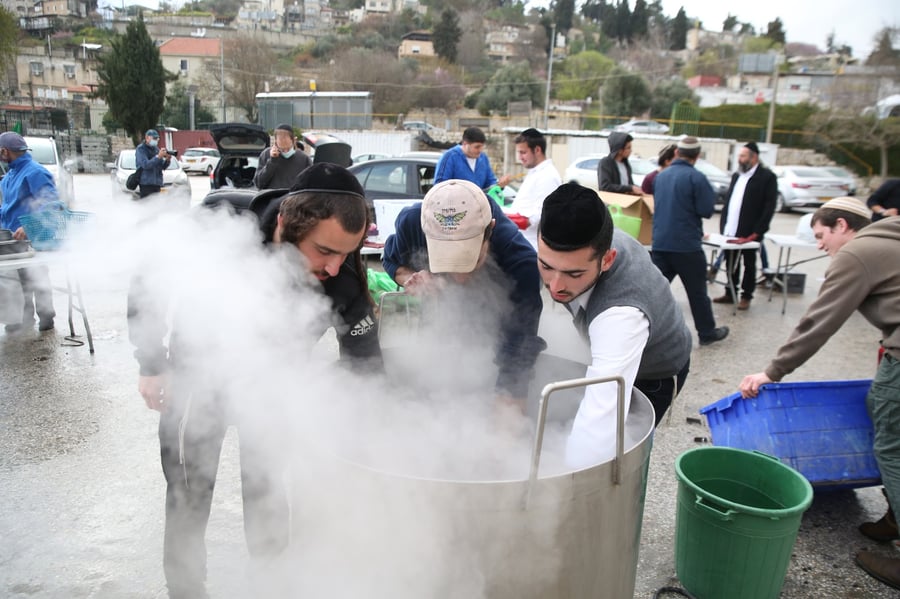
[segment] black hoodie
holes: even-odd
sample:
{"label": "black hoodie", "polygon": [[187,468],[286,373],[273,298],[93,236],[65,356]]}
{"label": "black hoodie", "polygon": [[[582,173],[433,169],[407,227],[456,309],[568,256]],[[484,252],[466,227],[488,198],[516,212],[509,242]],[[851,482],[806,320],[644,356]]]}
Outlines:
{"label": "black hoodie", "polygon": [[623,161],[627,172],[627,181],[622,181],[616,160],[616,156],[632,138],[628,133],[614,132],[609,135],[608,140],[610,151],[609,155],[600,160],[598,167],[598,190],[619,193],[633,193],[633,183],[631,167],[627,159]]}

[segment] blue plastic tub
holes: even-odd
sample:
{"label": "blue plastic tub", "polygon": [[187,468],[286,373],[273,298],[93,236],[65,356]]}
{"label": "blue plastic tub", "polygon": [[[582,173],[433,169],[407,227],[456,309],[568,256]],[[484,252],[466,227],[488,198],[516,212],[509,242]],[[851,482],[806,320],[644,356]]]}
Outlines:
{"label": "blue plastic tub", "polygon": [[822,489],[857,488],[880,484],[881,477],[873,452],[873,428],[866,409],[865,398],[872,380],[779,383],[764,385],[756,398],[743,399],[738,392],[701,409],[700,413],[706,416],[714,445],[761,452],[775,456],[804,475],[815,488]]}

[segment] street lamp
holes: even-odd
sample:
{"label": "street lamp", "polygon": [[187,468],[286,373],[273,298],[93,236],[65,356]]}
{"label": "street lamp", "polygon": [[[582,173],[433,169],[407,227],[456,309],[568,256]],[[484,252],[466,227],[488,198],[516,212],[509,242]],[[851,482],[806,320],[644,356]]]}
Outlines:
{"label": "street lamp", "polygon": [[187,89],[188,97],[189,101],[188,114],[189,130],[195,130],[195,96],[198,89],[196,85],[190,85]]}

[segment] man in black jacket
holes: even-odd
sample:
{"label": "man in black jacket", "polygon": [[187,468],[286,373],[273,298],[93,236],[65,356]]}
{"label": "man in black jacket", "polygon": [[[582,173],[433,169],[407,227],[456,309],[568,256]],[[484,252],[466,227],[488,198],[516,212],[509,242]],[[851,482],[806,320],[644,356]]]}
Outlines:
{"label": "man in black jacket", "polygon": [[609,155],[601,159],[598,165],[598,190],[626,194],[642,195],[642,188],[633,183],[631,167],[628,159],[632,152],[632,136],[626,133],[614,132],[609,135],[608,142],[610,150]]}
{"label": "man in black jacket", "polygon": [[[146,279],[136,278],[129,293],[129,333],[140,367],[139,392],[149,408],[160,412],[159,432],[162,468],[167,482],[164,567],[170,598],[205,598],[206,549],[204,540],[223,441],[228,424],[236,424],[240,432],[241,470],[245,533],[250,556],[266,558],[282,553],[289,541],[289,505],[283,478],[285,447],[280,398],[248,397],[241,403],[252,406],[262,420],[261,424],[234,418],[240,409],[229,391],[230,382],[195,370],[209,358],[185,339],[184,328],[173,327],[167,346],[163,343],[168,332],[165,309],[154,296]],[[331,300],[342,363],[351,363],[356,372],[383,370],[374,311],[359,253],[370,221],[362,187],[348,170],[326,162],[308,169],[297,179],[298,190],[285,195],[259,194],[249,209],[260,216],[265,242],[274,246],[295,246],[306,270],[321,282],[321,291]],[[176,310],[176,323],[194,326],[193,337],[211,332],[200,325]],[[246,309],[261,310],[271,298],[262,291],[257,304]],[[253,372],[248,375],[265,378],[265,372]],[[320,328],[323,333],[331,323],[325,321]],[[286,355],[285,361],[297,360],[295,356]]]}
{"label": "man in black jacket", "polygon": [[[759,149],[756,143],[751,141],[744,145],[739,152],[738,162],[739,170],[733,175],[720,218],[720,232],[727,237],[735,237],[734,243],[738,245],[743,243],[757,241],[762,242],[764,234],[768,231],[774,213],[778,191],[777,186],[777,179],[774,173],[759,162]],[[736,307],[740,310],[748,310],[756,285],[756,250],[732,250],[741,252],[740,259],[732,259],[733,269],[728,273],[729,285],[724,295],[712,301],[716,303],[733,303],[737,300],[731,296],[729,289],[737,287],[742,261],[744,270],[741,282],[741,298]]]}

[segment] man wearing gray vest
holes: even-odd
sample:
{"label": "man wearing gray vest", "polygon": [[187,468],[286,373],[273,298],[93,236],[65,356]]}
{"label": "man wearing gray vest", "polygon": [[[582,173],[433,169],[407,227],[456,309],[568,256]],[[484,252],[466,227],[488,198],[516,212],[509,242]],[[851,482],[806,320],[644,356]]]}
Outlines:
{"label": "man wearing gray vest", "polygon": [[[692,338],[667,281],[652,262],[648,252],[635,240],[614,227],[608,210],[595,191],[573,183],[565,183],[546,198],[543,205],[538,240],[538,265],[544,283],[554,301],[564,304],[572,314],[579,332],[590,341],[592,359],[586,377],[621,375],[626,381],[626,402],[634,386],[649,398],[655,410],[657,424],[684,383],[689,369]],[[616,389],[614,382],[588,387],[579,407],[567,445],[566,460],[569,467],[582,468],[610,459],[615,453]]]}

